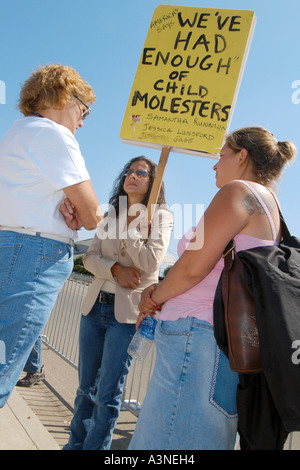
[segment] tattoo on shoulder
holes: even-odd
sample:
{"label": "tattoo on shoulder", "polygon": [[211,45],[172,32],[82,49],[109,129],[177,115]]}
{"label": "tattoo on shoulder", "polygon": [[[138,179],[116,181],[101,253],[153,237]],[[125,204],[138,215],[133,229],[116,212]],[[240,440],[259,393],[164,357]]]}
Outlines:
{"label": "tattoo on shoulder", "polygon": [[253,195],[249,194],[242,200],[242,206],[245,208],[249,215],[253,215],[256,210],[260,215],[265,214],[264,208],[261,205],[256,199]]}

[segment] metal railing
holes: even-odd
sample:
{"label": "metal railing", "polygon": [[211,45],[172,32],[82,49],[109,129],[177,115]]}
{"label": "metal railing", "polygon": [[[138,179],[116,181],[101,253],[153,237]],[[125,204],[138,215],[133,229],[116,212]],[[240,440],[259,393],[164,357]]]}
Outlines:
{"label": "metal railing", "polygon": [[[42,334],[43,343],[76,369],[78,368],[78,342],[81,313],[81,307],[85,296],[92,281],[91,277],[86,276],[73,273],[62,287],[50,316]],[[122,408],[132,412],[137,417],[147,390],[154,364],[155,350],[154,346],[149,353],[145,361],[137,361],[133,360],[123,388],[122,404]]]}
{"label": "metal railing", "polygon": [[80,312],[83,300],[92,281],[91,277],[76,274],[72,274],[62,287],[50,316],[42,334],[43,342],[71,365],[76,368],[78,367],[78,341],[80,321],[81,316]]}

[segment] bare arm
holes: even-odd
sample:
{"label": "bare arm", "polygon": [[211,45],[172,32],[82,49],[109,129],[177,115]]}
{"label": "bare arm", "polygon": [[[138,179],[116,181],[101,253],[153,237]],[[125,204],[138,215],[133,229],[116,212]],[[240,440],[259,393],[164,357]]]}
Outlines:
{"label": "bare arm", "polygon": [[68,199],[71,204],[66,205],[60,209],[65,218],[67,225],[71,228],[75,230],[83,227],[88,230],[92,230],[96,228],[98,224],[103,218],[103,213],[101,207],[95,194],[90,180],[88,180],[65,188],[63,189]]}
{"label": "bare arm", "polygon": [[[194,249],[192,240],[189,247],[170,270],[165,278],[152,293],[151,298],[155,305],[160,306],[167,300],[183,293],[200,282],[212,269],[221,257],[225,247],[229,241],[247,225],[250,215],[242,206],[241,201],[245,194],[245,190],[240,184],[230,183],[222,188],[217,194],[204,214],[204,242],[202,248]],[[146,306],[143,311],[143,305],[141,300],[141,312],[150,313]]]}

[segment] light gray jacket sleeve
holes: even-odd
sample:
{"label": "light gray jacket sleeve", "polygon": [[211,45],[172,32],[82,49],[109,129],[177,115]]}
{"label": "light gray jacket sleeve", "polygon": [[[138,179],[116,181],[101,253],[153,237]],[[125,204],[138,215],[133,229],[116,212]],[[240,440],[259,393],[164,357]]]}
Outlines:
{"label": "light gray jacket sleeve", "polygon": [[136,268],[146,273],[151,273],[157,270],[162,263],[169,245],[173,223],[173,217],[171,212],[167,209],[157,209],[151,222],[151,232],[147,241],[144,240],[140,231],[135,228],[128,231],[121,241],[126,251],[132,260]]}
{"label": "light gray jacket sleeve", "polygon": [[84,267],[96,277],[101,279],[108,280],[114,282],[114,279],[112,275],[111,270],[112,266],[116,263],[117,257],[115,260],[113,257],[113,249],[112,252],[112,258],[107,258],[102,255],[102,241],[96,234],[91,245],[86,253],[83,258]]}

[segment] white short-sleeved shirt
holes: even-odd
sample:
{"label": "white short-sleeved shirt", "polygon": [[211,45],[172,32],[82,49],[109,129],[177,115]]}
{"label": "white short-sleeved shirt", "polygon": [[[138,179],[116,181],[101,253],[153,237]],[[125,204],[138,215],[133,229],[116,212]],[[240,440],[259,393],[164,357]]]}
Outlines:
{"label": "white short-sleeved shirt", "polygon": [[48,119],[30,116],[22,118],[16,121],[6,134],[0,143],[0,225],[17,228],[25,228],[31,230],[76,239],[77,233],[69,228],[59,210],[60,205],[66,197],[63,188],[82,182],[90,178],[77,141],[69,129]]}

